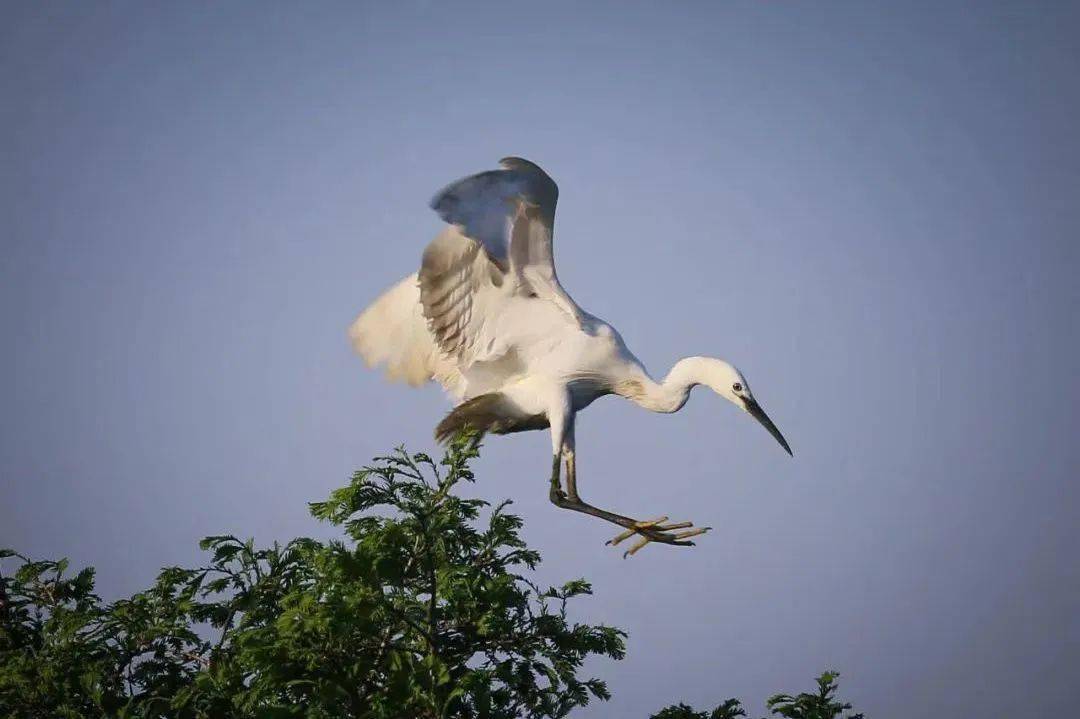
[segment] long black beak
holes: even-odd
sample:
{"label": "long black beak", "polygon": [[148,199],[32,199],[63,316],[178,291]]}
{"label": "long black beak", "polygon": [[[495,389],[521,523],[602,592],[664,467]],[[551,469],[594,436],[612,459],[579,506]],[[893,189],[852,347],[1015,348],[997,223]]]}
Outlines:
{"label": "long black beak", "polygon": [[756,401],[752,399],[744,399],[744,403],[747,411],[768,430],[770,434],[774,437],[789,455],[793,456],[793,453],[788,444],[779,430]]}

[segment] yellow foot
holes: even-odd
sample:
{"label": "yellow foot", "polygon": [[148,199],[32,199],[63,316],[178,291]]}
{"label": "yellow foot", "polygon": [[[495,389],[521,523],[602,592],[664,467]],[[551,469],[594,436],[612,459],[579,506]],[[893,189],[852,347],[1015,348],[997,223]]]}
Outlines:
{"label": "yellow foot", "polygon": [[[607,542],[608,545],[616,545],[636,534],[639,538],[624,554],[624,558],[631,556],[647,545],[654,542],[664,543],[679,546],[694,546],[695,543],[687,540],[692,537],[708,532],[712,527],[705,527],[693,528],[693,522],[687,521],[665,524],[668,520],[668,516],[662,516],[655,519],[635,522],[623,532]],[[688,531],[673,532],[673,530],[685,529]]]}

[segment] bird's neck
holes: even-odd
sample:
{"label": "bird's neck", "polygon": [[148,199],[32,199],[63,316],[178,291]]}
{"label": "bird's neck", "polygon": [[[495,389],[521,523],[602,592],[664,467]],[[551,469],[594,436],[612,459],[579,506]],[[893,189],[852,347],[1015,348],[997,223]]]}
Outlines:
{"label": "bird's neck", "polygon": [[685,404],[693,387],[700,384],[713,386],[715,370],[712,365],[717,360],[701,357],[689,357],[678,361],[661,382],[656,382],[646,375],[625,384],[618,393],[628,398],[644,408],[655,412],[672,413],[681,409]]}

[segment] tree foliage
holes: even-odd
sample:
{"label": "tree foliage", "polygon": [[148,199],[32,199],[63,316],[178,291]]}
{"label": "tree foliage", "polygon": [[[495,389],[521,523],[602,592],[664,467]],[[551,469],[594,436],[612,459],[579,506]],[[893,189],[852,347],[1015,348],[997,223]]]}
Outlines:
{"label": "tree foliage", "polygon": [[[767,700],[766,705],[771,715],[795,719],[865,719],[863,714],[852,714],[842,717],[843,713],[853,707],[850,703],[837,701],[835,697],[838,687],[837,681],[839,674],[834,671],[826,671],[816,679],[818,687],[817,693],[801,693],[797,695],[781,694],[774,695]],[[734,719],[747,716],[738,699],[728,699],[718,706],[711,712],[699,711],[683,703],[667,707],[652,715],[649,719]]]}
{"label": "tree foliage", "polygon": [[325,543],[305,538],[261,549],[232,535],[208,537],[200,545],[209,555],[204,567],[164,569],[152,588],[108,605],[94,594],[94,573],[89,568],[69,577],[67,561],[33,561],[7,550],[3,556],[22,564],[0,583],[0,708],[18,717],[492,717],[558,717],[609,692],[602,681],[578,676],[584,659],[591,655],[622,658],[624,634],[615,628],[571,622],[566,613],[567,601],[591,592],[584,580],[542,589],[525,576],[541,559],[520,539],[521,520],[500,506],[454,495],[455,484],[474,479],[467,465],[476,449],[462,440],[438,464],[425,455],[398,451],[355,474],[350,484],[310,507],[314,516],[342,527],[345,539]]}
{"label": "tree foliage", "polygon": [[667,707],[652,715],[649,719],[736,719],[747,716],[738,699],[728,699],[710,712],[694,710],[691,706],[681,703]]}
{"label": "tree foliage", "polygon": [[[835,697],[838,688],[837,681],[839,673],[832,671],[826,671],[817,678],[818,689],[817,693],[801,693],[797,695],[777,694],[768,699],[767,706],[772,714],[792,719],[834,719],[842,716],[845,712],[853,707],[850,703],[838,701]],[[848,714],[844,719],[864,719],[863,714]]]}
{"label": "tree foliage", "polygon": [[[588,583],[579,579],[557,587],[540,587],[529,578],[541,558],[520,539],[521,520],[507,511],[508,501],[495,506],[454,494],[456,485],[474,480],[468,462],[476,456],[475,443],[460,437],[441,461],[399,450],[354,474],[349,484],[309,507],[314,516],[341,528],[342,538],[326,542],[304,538],[260,548],[233,535],[211,536],[200,542],[207,558],[201,567],[163,569],[151,587],[119,601],[105,602],[95,593],[93,568],[71,573],[67,561],[34,561],[12,550],[0,550],[0,716],[20,719],[66,717],[265,719],[362,717],[366,719],[431,718],[491,719],[562,717],[592,700],[610,697],[603,681],[580,676],[589,656],[622,659],[625,634],[616,628],[572,622],[566,611],[569,601],[592,592]],[[772,714],[795,719],[834,719],[851,706],[834,700],[836,673],[821,676],[818,694],[776,695],[767,702]],[[736,719],[747,715],[733,698],[705,713],[680,703],[660,711],[651,719]]]}

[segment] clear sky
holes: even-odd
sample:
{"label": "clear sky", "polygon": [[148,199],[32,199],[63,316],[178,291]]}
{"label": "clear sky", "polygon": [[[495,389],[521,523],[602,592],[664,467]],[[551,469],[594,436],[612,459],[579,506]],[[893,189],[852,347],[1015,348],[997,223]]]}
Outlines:
{"label": "clear sky", "polygon": [[603,544],[614,528],[548,504],[549,440],[545,432],[491,439],[479,464],[477,492],[493,500],[512,496],[549,580],[589,577],[597,595],[579,604],[580,617],[629,630],[628,659],[594,665],[616,696],[582,717],[642,716],[676,699],[703,705],[738,694],[758,713],[770,691],[803,689],[820,669],[839,668],[845,694],[874,719],[938,716],[1001,717],[1071,715],[1080,696],[1080,385],[1077,368],[1080,252],[1080,10],[1075,3],[730,1],[706,3],[4,3],[0,12],[0,337],[0,545],[98,566],[101,592],[111,598],[149,584],[160,565],[197,562],[197,538],[227,530],[262,541],[327,532],[305,510],[371,457],[399,444],[431,451],[431,431],[448,407],[439,390],[388,385],[350,353],[345,328],[380,291],[416,268],[422,247],[440,228],[426,201],[443,183],[516,153],[541,163],[561,185],[555,245],[561,281],[584,308],[611,322],[656,376],[683,354],[713,354],[738,364],[796,452],[793,461],[748,417],[700,389],[679,415],[652,415],[616,398],[601,400],[578,419],[579,480],[586,499],[629,514],[690,519],[716,528],[690,550],[651,546],[629,561]]}

